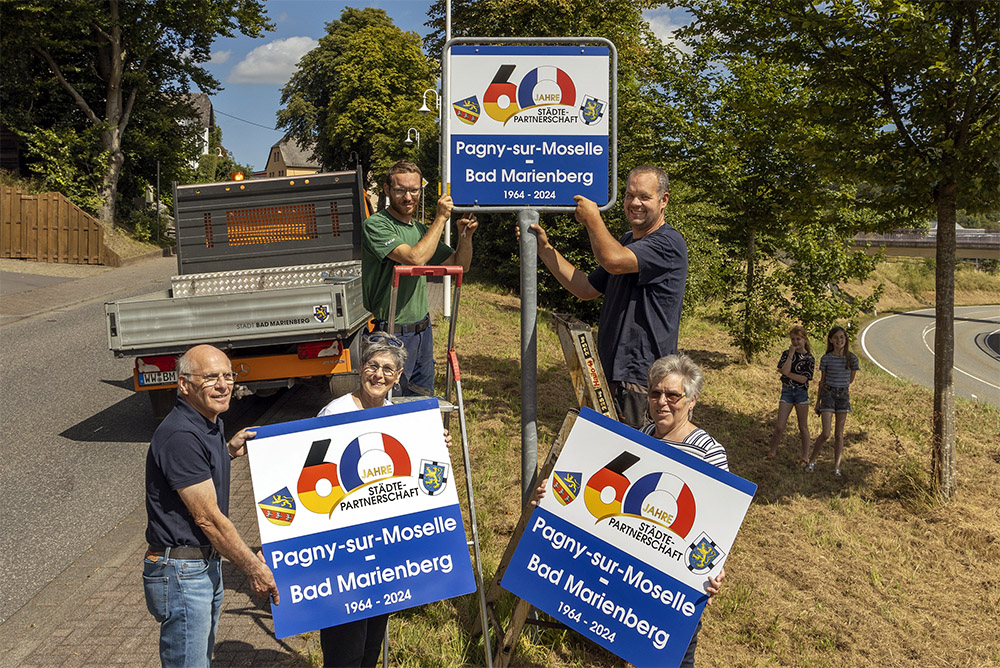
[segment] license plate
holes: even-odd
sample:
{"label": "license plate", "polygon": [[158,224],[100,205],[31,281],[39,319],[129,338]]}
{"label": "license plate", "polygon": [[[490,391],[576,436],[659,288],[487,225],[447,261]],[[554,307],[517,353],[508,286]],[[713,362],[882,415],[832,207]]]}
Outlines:
{"label": "license plate", "polygon": [[175,370],[174,371],[156,372],[144,372],[139,374],[139,386],[151,386],[169,384],[176,384],[177,380],[177,374]]}

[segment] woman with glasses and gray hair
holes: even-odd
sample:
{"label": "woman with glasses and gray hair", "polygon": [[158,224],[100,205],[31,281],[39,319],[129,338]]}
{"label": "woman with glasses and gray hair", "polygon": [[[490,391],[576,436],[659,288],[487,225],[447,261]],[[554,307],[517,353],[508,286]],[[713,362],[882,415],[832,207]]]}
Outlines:
{"label": "woman with glasses and gray hair", "polygon": [[[640,430],[728,472],[728,460],[724,447],[704,431],[690,421],[691,412],[704,385],[704,376],[699,366],[685,354],[673,354],[657,359],[648,370],[648,413],[652,423]],[[694,668],[694,658],[701,624],[700,620],[681,663],[680,668]],[[709,594],[708,605],[712,603],[725,576],[725,569],[721,568],[717,577],[709,577],[709,584],[705,590]],[[542,480],[531,503],[536,506],[546,494],[547,480]]]}
{"label": "woman with glasses and gray hair", "polygon": [[[360,387],[353,392],[334,399],[319,412],[319,417],[390,405],[387,396],[395,384],[403,368],[406,357],[406,350],[399,339],[383,332],[375,332],[366,340],[361,359]],[[321,629],[320,638],[324,666],[374,667],[378,660],[385,635],[389,614],[384,614]]]}
{"label": "woman with glasses and gray hair", "polygon": [[707,433],[690,421],[690,417],[704,384],[704,375],[699,366],[685,354],[675,354],[660,358],[653,363],[648,372],[648,412],[652,423],[642,429],[643,433],[651,435],[724,470],[729,470],[725,448]]}
{"label": "woman with glasses and gray hair", "polygon": [[[674,354],[657,359],[648,370],[648,410],[652,423],[643,428],[642,432],[653,436],[687,453],[725,470],[729,470],[727,457],[724,447],[702,429],[690,421],[690,417],[704,384],[704,375],[699,366],[685,354]],[[700,620],[681,664],[681,668],[693,668],[698,635],[701,625]],[[722,582],[726,575],[723,567],[716,578],[710,576],[707,591],[710,605]]]}
{"label": "woman with glasses and gray hair", "polygon": [[319,413],[320,417],[379,406],[390,405],[387,396],[396,383],[403,368],[408,353],[399,338],[383,332],[374,332],[366,340],[362,353],[361,364],[360,387],[353,392],[337,398],[325,406]]}
{"label": "woman with glasses and gray hair", "polygon": [[[362,353],[360,387],[353,392],[334,399],[319,412],[319,417],[390,405],[387,396],[397,382],[404,367],[407,352],[401,340],[384,332],[374,332],[366,340]],[[375,668],[385,636],[389,614],[385,614],[320,629],[320,640],[324,666],[363,668]],[[451,436],[445,429],[444,441],[450,448]]]}

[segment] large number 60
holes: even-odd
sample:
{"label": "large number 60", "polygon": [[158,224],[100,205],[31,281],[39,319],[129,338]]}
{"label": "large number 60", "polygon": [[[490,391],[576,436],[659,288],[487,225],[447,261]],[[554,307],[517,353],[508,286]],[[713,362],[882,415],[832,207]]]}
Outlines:
{"label": "large number 60", "polygon": [[[584,493],[585,505],[598,522],[610,516],[622,514],[637,516],[662,525],[656,518],[643,515],[643,502],[656,492],[664,492],[674,499],[677,511],[667,528],[683,538],[687,536],[693,525],[696,513],[695,499],[688,485],[674,475],[663,473],[650,473],[642,477],[633,485],[624,472],[639,461],[639,457],[625,451],[589,478]],[[603,492],[610,488],[614,496],[607,502],[602,499]]]}

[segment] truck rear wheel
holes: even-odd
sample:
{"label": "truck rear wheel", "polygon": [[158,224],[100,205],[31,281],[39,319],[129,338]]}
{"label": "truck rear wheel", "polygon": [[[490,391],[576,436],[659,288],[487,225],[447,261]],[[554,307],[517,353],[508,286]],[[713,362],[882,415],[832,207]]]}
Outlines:
{"label": "truck rear wheel", "polygon": [[151,390],[147,392],[149,396],[153,416],[155,420],[160,421],[164,419],[174,407],[176,400],[177,394],[176,390],[172,388],[164,389]]}

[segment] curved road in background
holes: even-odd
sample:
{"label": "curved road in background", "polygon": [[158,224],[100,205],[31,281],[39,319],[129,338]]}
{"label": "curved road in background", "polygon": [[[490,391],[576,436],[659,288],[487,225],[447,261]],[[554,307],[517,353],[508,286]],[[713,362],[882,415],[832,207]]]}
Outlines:
{"label": "curved road in background", "polygon": [[[1000,305],[955,307],[954,333],[955,337],[954,385],[956,396],[976,399],[1000,407]],[[860,344],[866,357],[894,377],[900,377],[933,388],[934,364],[934,337],[936,328],[933,308],[886,316],[872,322],[861,333]]]}

